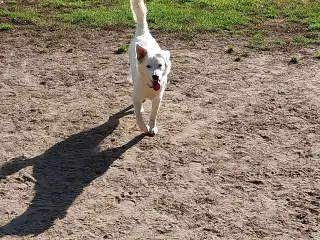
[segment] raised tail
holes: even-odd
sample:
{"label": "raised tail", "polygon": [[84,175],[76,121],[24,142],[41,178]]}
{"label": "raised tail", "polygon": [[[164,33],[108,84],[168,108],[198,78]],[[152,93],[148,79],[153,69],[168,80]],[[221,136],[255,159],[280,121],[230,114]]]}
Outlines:
{"label": "raised tail", "polygon": [[147,10],[144,0],[130,0],[131,7],[134,19],[137,24],[136,35],[137,36],[141,35],[145,33],[148,33],[149,31],[148,25],[146,17],[147,17]]}

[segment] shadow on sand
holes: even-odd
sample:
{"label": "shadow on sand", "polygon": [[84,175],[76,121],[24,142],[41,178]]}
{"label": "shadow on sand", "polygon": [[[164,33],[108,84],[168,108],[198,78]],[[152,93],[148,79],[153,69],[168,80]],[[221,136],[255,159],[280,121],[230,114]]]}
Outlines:
{"label": "shadow on sand", "polygon": [[56,219],[65,217],[68,209],[77,196],[79,196],[85,187],[98,177],[105,173],[113,162],[129,149],[143,139],[145,135],[141,134],[122,146],[109,149],[99,152],[98,148],[100,143],[107,137],[112,134],[119,124],[119,119],[134,112],[129,110],[133,107],[130,106],[111,116],[107,122],[90,130],[73,135],[65,140],[56,144],[41,155],[29,159],[17,158],[3,165],[0,170],[0,174],[1,178],[5,177],[14,173],[27,166],[33,166],[33,176],[36,180],[35,189],[35,195],[28,208],[22,215],[18,216],[4,226],[0,227],[0,237],[7,235],[15,235],[22,236],[32,234],[39,234],[50,228]]}

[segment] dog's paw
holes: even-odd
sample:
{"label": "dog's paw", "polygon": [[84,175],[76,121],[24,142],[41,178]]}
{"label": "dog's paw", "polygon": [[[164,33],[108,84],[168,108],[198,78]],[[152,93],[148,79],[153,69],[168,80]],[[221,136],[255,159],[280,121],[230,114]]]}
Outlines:
{"label": "dog's paw", "polygon": [[148,125],[148,133],[153,136],[157,134],[158,132],[158,128],[156,126],[152,128],[151,129]]}

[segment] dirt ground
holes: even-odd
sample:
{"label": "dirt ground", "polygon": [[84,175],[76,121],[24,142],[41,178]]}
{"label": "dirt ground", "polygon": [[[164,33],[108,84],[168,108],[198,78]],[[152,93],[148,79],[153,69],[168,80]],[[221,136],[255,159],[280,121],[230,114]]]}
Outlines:
{"label": "dirt ground", "polygon": [[[5,239],[197,239],[320,239],[320,61],[314,58],[318,46],[298,47],[287,46],[276,51],[262,52],[246,47],[246,41],[231,36],[223,37],[213,34],[185,37],[156,34],[162,46],[172,51],[173,69],[158,120],[159,134],[153,138],[140,134],[130,107],[132,86],[127,82],[128,62],[127,55],[113,53],[118,47],[129,42],[133,31],[96,31],[74,32],[15,30],[1,33],[0,64],[0,238]],[[298,54],[302,61],[297,65],[289,65],[288,61],[293,54]],[[233,45],[237,54],[224,53],[228,45]],[[243,55],[240,61],[234,61],[238,53]],[[151,104],[146,102],[146,118]]]}

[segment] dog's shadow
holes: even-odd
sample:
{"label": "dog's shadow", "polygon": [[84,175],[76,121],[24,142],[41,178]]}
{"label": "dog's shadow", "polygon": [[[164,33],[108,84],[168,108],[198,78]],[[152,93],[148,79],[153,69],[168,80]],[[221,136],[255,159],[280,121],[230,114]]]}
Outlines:
{"label": "dog's shadow", "polygon": [[81,193],[83,189],[95,179],[105,173],[112,163],[120,157],[123,153],[143,139],[145,135],[141,134],[122,146],[109,149],[99,152],[98,148],[100,143],[116,129],[119,124],[119,119],[133,112],[131,106],[111,116],[107,122],[95,128],[73,135],[67,139],[56,144],[41,155],[30,159],[15,159],[3,165],[0,170],[0,175],[2,178],[12,174],[27,166],[33,166],[33,176],[36,180],[35,189],[35,195],[28,208],[23,214],[15,218],[10,222],[4,226],[0,227],[0,237],[7,235],[17,235],[22,236],[32,234],[39,234],[51,227],[56,219],[65,217],[68,209],[77,196]]}

